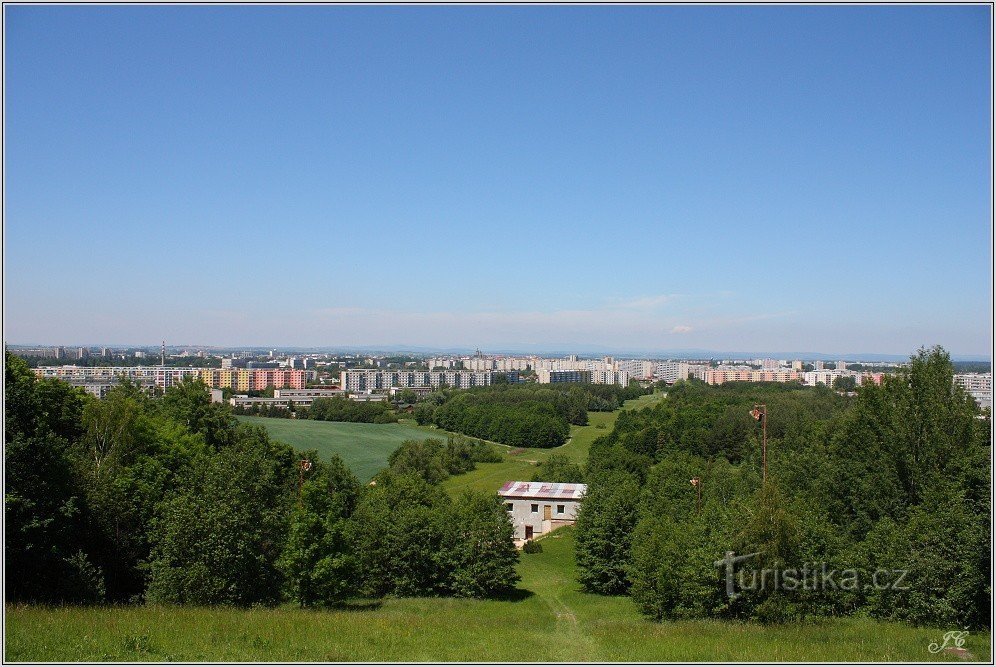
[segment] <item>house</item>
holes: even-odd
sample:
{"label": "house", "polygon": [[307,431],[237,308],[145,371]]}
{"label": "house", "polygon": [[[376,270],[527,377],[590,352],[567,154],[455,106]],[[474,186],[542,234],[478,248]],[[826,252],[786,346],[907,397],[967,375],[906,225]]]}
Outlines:
{"label": "house", "polygon": [[531,482],[511,481],[504,484],[498,492],[503,499],[515,531],[514,536],[517,544],[549,532],[563,525],[570,525],[575,522],[578,508],[587,490],[586,484],[568,483]]}

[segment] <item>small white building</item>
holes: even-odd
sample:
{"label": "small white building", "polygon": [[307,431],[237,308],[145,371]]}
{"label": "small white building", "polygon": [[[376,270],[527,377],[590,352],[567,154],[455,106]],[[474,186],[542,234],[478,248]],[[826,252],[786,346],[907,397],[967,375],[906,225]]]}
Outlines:
{"label": "small white building", "polygon": [[517,544],[549,532],[561,526],[573,524],[576,519],[578,508],[587,490],[586,484],[569,483],[528,482],[512,481],[504,484],[498,492],[505,502],[506,508],[514,528],[514,537]]}

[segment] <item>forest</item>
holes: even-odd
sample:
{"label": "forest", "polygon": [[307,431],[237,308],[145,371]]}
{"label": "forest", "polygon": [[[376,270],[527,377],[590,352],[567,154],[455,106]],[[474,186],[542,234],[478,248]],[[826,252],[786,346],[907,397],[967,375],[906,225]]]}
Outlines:
{"label": "forest", "polygon": [[[881,385],[863,385],[852,398],[821,387],[811,389],[775,384],[727,384],[715,387],[681,381],[654,407],[621,413],[612,432],[594,441],[584,473],[590,488],[577,520],[576,549],[580,584],[589,592],[630,595],[642,612],[652,619],[732,618],[771,622],[851,615],[960,628],[991,626],[990,550],[991,538],[991,411],[983,410],[952,381],[953,365],[944,349],[921,349],[898,374],[886,377]],[[727,552],[745,556],[734,569],[726,569]],[[761,459],[765,419],[767,434],[767,475]],[[767,417],[750,413],[759,403],[766,406]]]}
{"label": "forest", "polygon": [[[505,511],[496,494],[470,493],[452,502],[425,466],[413,465],[406,449],[369,485],[362,485],[337,456],[325,460],[270,440],[263,428],[237,423],[227,405],[213,403],[201,382],[183,382],[156,398],[125,382],[100,401],[58,380],[37,380],[23,361],[7,353],[5,377],[5,569],[7,602],[51,603],[161,603],[246,606],[293,602],[303,606],[341,605],[348,600],[386,596],[454,596],[487,598],[505,595],[515,587],[518,557]],[[461,470],[496,453],[474,442],[453,441],[422,446],[449,471]]]}
{"label": "forest", "polygon": [[557,447],[567,441],[571,425],[587,425],[587,411],[614,411],[625,401],[650,392],[634,384],[626,388],[616,385],[530,384],[504,384],[466,390],[441,390],[430,395],[416,406],[414,416],[420,425],[432,424],[444,429],[516,447]]}

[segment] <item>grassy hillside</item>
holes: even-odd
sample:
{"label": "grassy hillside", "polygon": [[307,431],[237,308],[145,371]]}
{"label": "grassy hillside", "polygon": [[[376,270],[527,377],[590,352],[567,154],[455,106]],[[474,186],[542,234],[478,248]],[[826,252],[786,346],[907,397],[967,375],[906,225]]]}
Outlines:
{"label": "grassy hillside", "polygon": [[[580,592],[574,578],[573,539],[569,528],[542,539],[544,553],[522,556],[520,586],[515,599],[500,601],[445,599],[393,599],[328,612],[290,608],[249,610],[158,607],[109,607],[75,608],[6,607],[6,661],[632,661],[958,661],[951,653],[929,654],[927,646],[940,640],[945,630],[916,628],[855,618],[768,627],[730,622],[696,621],[656,624],[641,618],[629,598],[596,596]],[[989,633],[971,634],[965,646],[976,660],[989,661]]]}
{"label": "grassy hillside", "polygon": [[[404,424],[378,424],[333,422],[240,416],[238,420],[265,426],[271,437],[301,450],[316,449],[322,457],[335,453],[341,457],[361,481],[367,481],[382,468],[387,466],[388,457],[404,440],[432,438],[434,434],[426,429]],[[445,433],[434,436],[445,438]]]}
{"label": "grassy hillside", "polygon": [[[620,411],[610,412],[588,412],[589,424],[585,426],[571,426],[570,439],[562,446],[550,449],[531,448],[513,449],[505,447],[505,460],[499,463],[479,463],[474,471],[447,479],[442,484],[452,495],[467,490],[476,490],[489,492],[496,492],[504,482],[514,480],[530,480],[534,474],[536,464],[545,461],[552,453],[560,453],[581,464],[586,460],[589,448],[596,438],[610,432]],[[622,409],[638,409],[652,404],[662,398],[664,394],[654,394],[627,401]]]}

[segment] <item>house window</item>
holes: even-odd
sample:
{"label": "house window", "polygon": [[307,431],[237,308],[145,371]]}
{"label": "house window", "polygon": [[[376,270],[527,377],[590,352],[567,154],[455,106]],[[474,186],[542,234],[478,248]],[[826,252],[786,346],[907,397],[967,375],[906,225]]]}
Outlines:
{"label": "house window", "polygon": [[538,504],[531,504],[531,512],[534,513],[538,513]]}
{"label": "house window", "polygon": [[565,506],[563,505],[557,505],[557,513],[562,515],[565,511]]}
{"label": "house window", "polygon": [[513,511],[513,503],[506,503],[506,510],[510,512]]}

